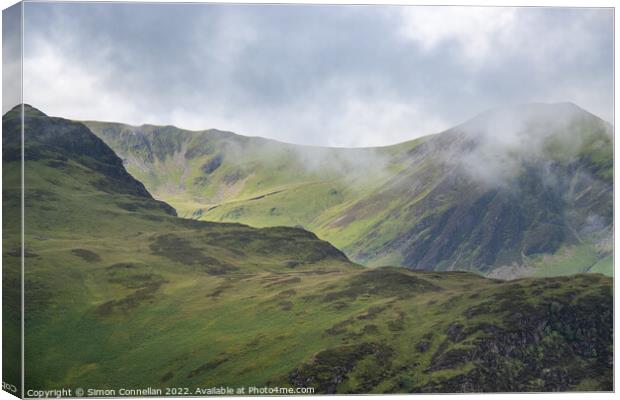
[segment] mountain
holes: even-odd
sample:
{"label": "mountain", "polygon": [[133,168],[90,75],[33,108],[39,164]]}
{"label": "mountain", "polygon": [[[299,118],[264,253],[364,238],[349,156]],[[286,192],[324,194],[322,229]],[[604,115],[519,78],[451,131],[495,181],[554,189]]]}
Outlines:
{"label": "mountain", "polygon": [[255,226],[301,226],[335,245],[355,261],[369,266],[394,265],[427,270],[467,270],[498,277],[562,275],[588,271],[612,274],[613,165],[612,126],[571,103],[554,104],[531,104],[492,110],[444,132],[397,145],[377,148],[351,149],[298,146],[216,130],[188,131],[169,126],[130,126],[116,123],[90,122],[84,123],[122,157],[129,172],[142,182],[155,197],[173,205],[184,217],[221,222],[240,222]]}
{"label": "mountain", "polygon": [[[176,211],[166,203],[154,199],[141,183],[132,177],[125,169],[120,158],[100,139],[82,124],[60,118],[49,117],[30,106],[26,106],[24,155],[25,161],[25,211],[26,225],[32,232],[43,233],[51,230],[57,238],[59,233],[74,238],[86,233],[107,238],[106,228],[117,229],[128,224],[162,226],[168,231],[186,235],[192,228],[209,230],[226,229],[211,239],[215,247],[236,235],[244,240],[248,251],[255,251],[255,245],[262,253],[269,239],[290,238],[285,243],[278,243],[278,248],[270,249],[268,269],[277,268],[272,262],[280,255],[286,254],[288,262],[297,260],[300,266],[307,261],[303,257],[309,254],[338,262],[349,263],[344,255],[328,243],[319,240],[310,232],[293,228],[254,229],[238,224],[211,224],[176,218]],[[3,118],[3,129],[8,133],[3,136],[3,160],[10,168],[18,161],[20,140],[17,128],[19,123],[18,110],[13,110]],[[8,208],[17,206],[19,182],[8,181],[5,190]],[[239,258],[245,261],[252,253],[243,255],[229,251],[225,258],[229,261]],[[32,242],[52,240],[38,236],[32,238]],[[179,241],[178,246],[183,247],[181,238],[166,238],[173,242]],[[19,178],[17,174],[7,174],[8,178]],[[261,263],[256,263],[255,267],[262,271]],[[215,255],[218,250],[210,249]],[[294,252],[294,257],[286,252]]]}
{"label": "mountain", "polygon": [[[24,225],[26,345],[26,362],[32,386],[41,387],[47,385],[48,373],[66,378],[72,373],[68,366],[77,368],[91,357],[105,357],[98,346],[115,339],[104,336],[116,329],[124,347],[122,328],[108,326],[113,321],[149,306],[157,298],[176,299],[191,287],[191,294],[203,297],[206,290],[233,272],[250,273],[273,271],[311,271],[318,274],[328,265],[331,272],[357,268],[342,253],[310,232],[286,227],[257,229],[237,224],[216,224],[177,218],[175,210],[167,204],[152,198],[142,184],[129,175],[114,152],[82,124],[60,118],[50,117],[29,106],[24,106]],[[3,357],[7,380],[19,387],[19,369],[14,360],[20,360],[21,266],[21,107],[17,107],[3,116],[3,328],[5,333]],[[74,346],[81,347],[70,363],[54,351],[70,353]],[[149,315],[156,320],[159,311],[156,307]]]}
{"label": "mountain", "polygon": [[[306,230],[282,227],[257,229],[238,224],[205,222],[176,217],[173,208],[151,197],[144,187],[127,173],[118,157],[81,123],[50,117],[25,105],[25,311],[25,355],[26,389],[87,388],[187,388],[196,396],[201,388],[228,386],[311,387],[318,393],[381,393],[503,391],[613,390],[613,312],[612,279],[599,274],[500,281],[465,272],[408,271],[401,268],[364,268],[352,263],[338,250]],[[20,204],[20,108],[3,116],[3,345],[4,381],[17,382],[19,371],[14,361],[19,358]]]}

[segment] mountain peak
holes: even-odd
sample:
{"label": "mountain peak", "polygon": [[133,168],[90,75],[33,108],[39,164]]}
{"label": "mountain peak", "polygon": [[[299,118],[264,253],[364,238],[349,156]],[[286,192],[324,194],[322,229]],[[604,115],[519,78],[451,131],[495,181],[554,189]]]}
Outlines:
{"label": "mountain peak", "polygon": [[38,109],[28,104],[24,104],[24,111],[26,115],[33,117],[47,117],[47,114],[44,113]]}
{"label": "mountain peak", "polygon": [[498,135],[519,135],[528,131],[530,135],[548,135],[555,131],[565,130],[572,125],[576,126],[584,123],[600,126],[609,129],[612,125],[575,104],[570,102],[562,102],[560,103],[528,103],[491,109],[481,113],[449,130],[455,132],[461,132],[474,137],[490,135],[494,137]]}
{"label": "mountain peak", "polygon": [[500,118],[504,118],[508,116],[522,120],[525,122],[534,122],[542,120],[560,120],[573,119],[577,117],[583,117],[601,119],[572,102],[548,103],[535,103],[526,103],[510,106],[493,108],[483,112],[465,122],[485,120]]}
{"label": "mountain peak", "polygon": [[8,118],[13,117],[20,115],[23,105],[23,110],[26,117],[46,117],[47,115],[38,109],[28,104],[17,104],[3,116]]}

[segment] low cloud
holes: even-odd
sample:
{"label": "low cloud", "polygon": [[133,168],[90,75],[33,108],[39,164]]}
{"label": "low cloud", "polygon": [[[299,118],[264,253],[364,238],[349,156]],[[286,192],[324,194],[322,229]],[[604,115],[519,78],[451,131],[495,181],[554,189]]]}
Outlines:
{"label": "low cloud", "polygon": [[552,166],[554,159],[566,162],[573,161],[578,157],[585,135],[589,130],[598,129],[611,135],[611,126],[602,121],[592,117],[584,110],[571,103],[559,104],[531,104],[490,110],[455,128],[453,132],[458,138],[445,160],[477,182],[494,187],[513,187],[513,179],[521,174],[528,163],[537,162],[543,183],[551,187],[556,187],[558,178],[554,174]]}

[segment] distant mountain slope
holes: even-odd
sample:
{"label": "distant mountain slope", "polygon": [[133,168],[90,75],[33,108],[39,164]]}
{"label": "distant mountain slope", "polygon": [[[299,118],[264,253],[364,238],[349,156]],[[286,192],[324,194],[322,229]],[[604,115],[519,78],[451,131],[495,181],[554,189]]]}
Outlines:
{"label": "distant mountain slope", "polygon": [[472,270],[503,277],[537,274],[554,275],[593,270],[611,274],[612,189],[613,161],[611,125],[574,105],[566,104],[532,104],[490,111],[443,133],[389,147],[362,149],[336,149],[296,146],[214,130],[193,132],[170,127],[140,126],[95,122],[85,123],[122,157],[128,170],[157,197],[175,206],[181,215],[205,220],[247,223],[254,226],[301,225],[334,244],[354,260],[369,265],[400,265],[415,269],[454,270]]}
{"label": "distant mountain slope", "polygon": [[[342,253],[308,231],[287,227],[256,229],[248,226],[179,219],[167,205],[152,199],[144,187],[126,173],[118,158],[81,124],[49,116],[26,106],[25,215],[25,352],[26,389],[87,388],[189,388],[194,396],[196,388],[252,386],[312,387],[319,393],[381,393],[497,391],[613,390],[612,279],[594,273],[557,278],[531,278],[508,282],[486,279],[472,273],[412,271],[395,268],[366,269],[350,263]],[[3,117],[3,234],[10,239],[3,242],[3,332],[19,333],[19,319],[7,317],[19,309],[20,252],[18,239],[20,191],[18,109]],[[3,353],[5,367],[14,366],[14,350]]]}
{"label": "distant mountain slope", "polygon": [[[349,200],[356,200],[360,194],[376,188],[384,178],[398,171],[399,165],[388,165],[389,158],[376,154],[375,149],[333,149],[292,145],[260,138],[246,137],[215,130],[200,132],[185,131],[171,126],[161,127],[146,125],[135,127],[115,123],[83,122],[123,158],[126,166],[134,176],[146,185],[157,198],[166,198],[176,202],[181,215],[194,218],[234,220],[243,215],[242,219],[254,225],[307,225],[328,209]],[[267,200],[277,199],[280,206],[266,211],[259,208]],[[301,197],[306,199],[301,204],[297,204]]]}
{"label": "distant mountain slope", "polygon": [[[516,271],[526,269],[525,273],[572,273],[585,270],[606,257],[610,266],[613,186],[612,179],[612,149],[610,127],[602,121],[571,105],[532,105],[484,114],[471,121],[427,140],[410,154],[410,165],[379,189],[343,212],[341,218],[355,224],[380,204],[390,204],[380,211],[381,217],[350,246],[344,248],[355,260],[375,260],[424,269],[476,269],[485,273],[505,272],[510,276]],[[551,256],[543,262],[540,258],[546,255],[582,250],[588,247],[593,254],[575,271],[550,268]],[[328,227],[347,229],[342,220],[329,221]]]}

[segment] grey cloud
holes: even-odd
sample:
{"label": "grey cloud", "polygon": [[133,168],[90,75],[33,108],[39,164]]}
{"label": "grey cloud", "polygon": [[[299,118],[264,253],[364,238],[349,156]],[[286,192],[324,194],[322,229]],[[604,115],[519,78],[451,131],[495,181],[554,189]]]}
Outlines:
{"label": "grey cloud", "polygon": [[[448,39],[430,50],[401,34],[407,8],[391,6],[327,6],[162,4],[26,3],[26,58],[37,77],[37,91],[30,91],[32,104],[54,114],[81,119],[114,119],[132,123],[168,123],[195,129],[211,127],[302,144],[350,146],[390,144],[447,128],[489,107],[536,101],[572,101],[609,120],[612,115],[612,13],[608,10],[578,9],[519,9],[510,28],[516,33],[513,47],[492,41],[487,61],[464,66],[458,41]],[[80,76],[71,95],[64,99],[47,94],[42,60],[55,64],[61,75],[64,69]],[[60,77],[49,75],[49,92],[55,87],[51,81]]]}
{"label": "grey cloud", "polygon": [[7,9],[3,13],[2,17],[3,21],[2,28],[3,41],[2,52],[3,61],[2,92],[2,105],[3,115],[17,104],[21,103],[21,52],[22,44],[21,40],[22,18],[21,5],[17,4]]}

